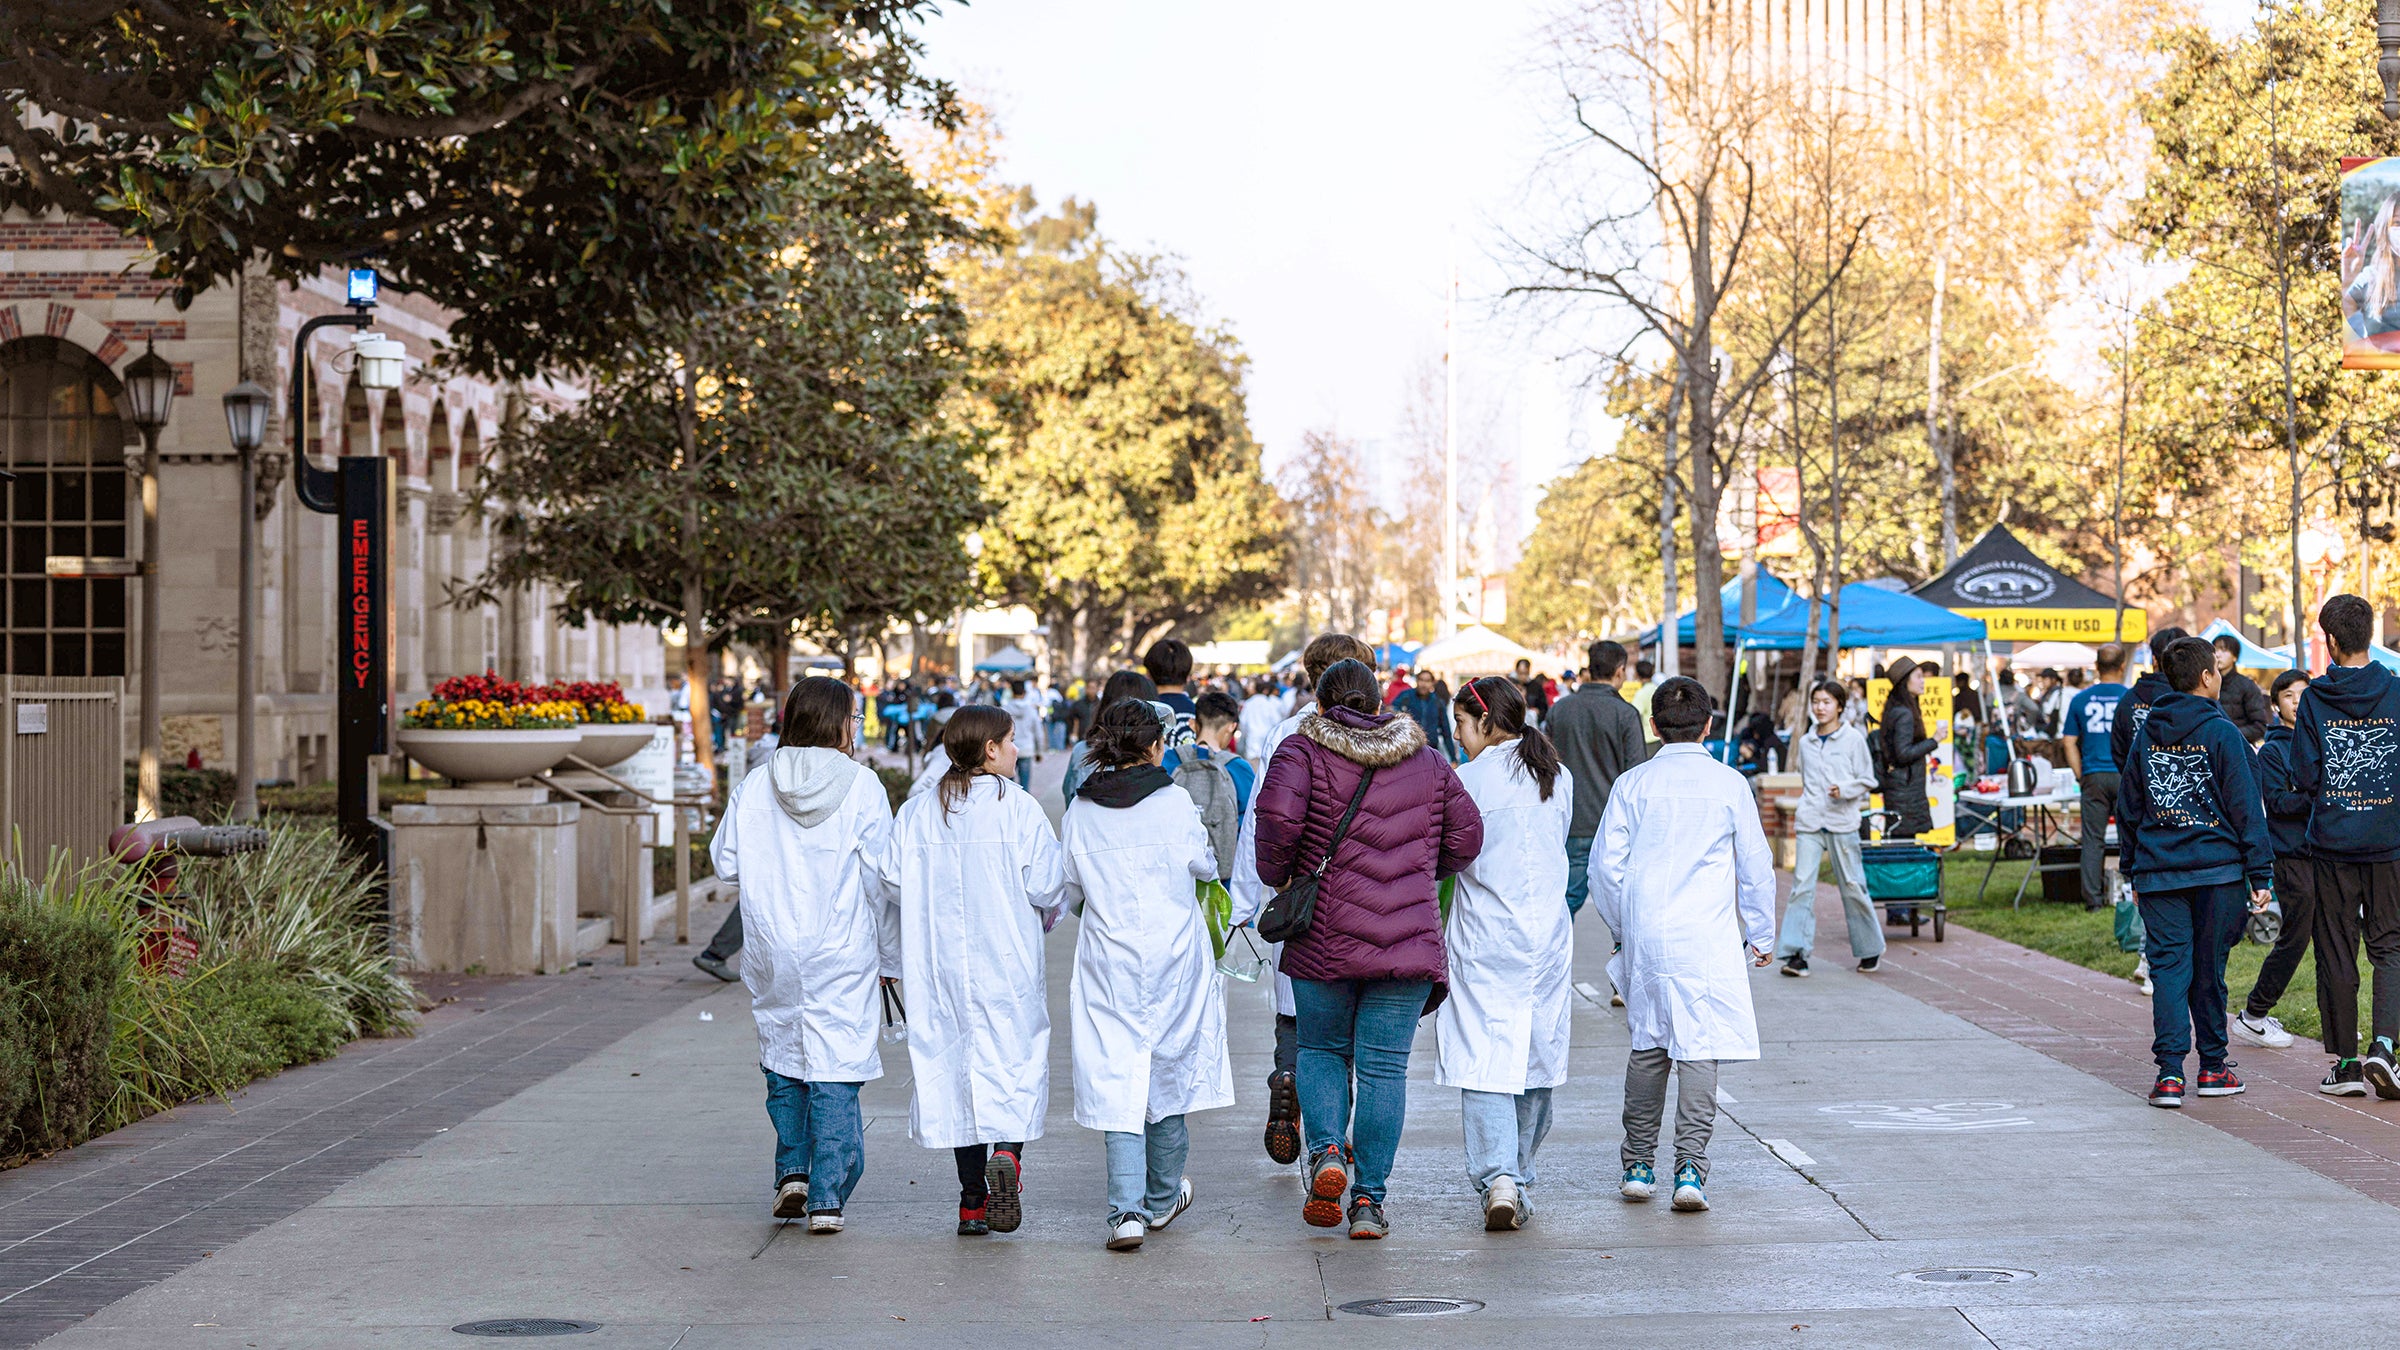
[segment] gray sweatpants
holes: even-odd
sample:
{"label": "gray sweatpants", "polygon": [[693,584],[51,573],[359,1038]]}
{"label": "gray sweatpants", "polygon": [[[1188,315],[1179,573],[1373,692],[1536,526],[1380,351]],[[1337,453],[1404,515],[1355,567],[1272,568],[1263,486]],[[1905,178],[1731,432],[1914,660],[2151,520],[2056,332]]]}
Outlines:
{"label": "gray sweatpants", "polygon": [[1634,1049],[1629,1056],[1624,1090],[1622,1162],[1627,1169],[1638,1163],[1655,1163],[1670,1064],[1676,1071],[1678,1086],[1674,1144],[1676,1168],[1692,1163],[1705,1183],[1709,1166],[1706,1154],[1716,1115],[1717,1061],[1671,1061],[1666,1048]]}

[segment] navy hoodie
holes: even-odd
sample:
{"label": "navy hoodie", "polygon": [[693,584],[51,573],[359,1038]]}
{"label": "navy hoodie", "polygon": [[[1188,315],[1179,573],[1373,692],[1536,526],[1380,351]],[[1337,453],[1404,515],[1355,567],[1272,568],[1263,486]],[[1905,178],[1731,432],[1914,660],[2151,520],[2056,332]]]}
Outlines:
{"label": "navy hoodie", "polygon": [[2268,823],[2272,849],[2277,859],[2307,857],[2305,835],[2312,805],[2308,796],[2293,789],[2290,774],[2290,751],[2294,736],[2293,730],[2278,723],[2270,727],[2256,752],[2255,766]]}
{"label": "navy hoodie", "polygon": [[2274,856],[2248,743],[2215,700],[2172,691],[2150,705],[2148,717],[2134,737],[2117,804],[2126,869],[2141,893],[2220,885],[2246,880],[2253,890],[2271,886]]}
{"label": "navy hoodie", "polygon": [[2128,764],[2133,738],[2149,714],[2151,705],[2172,692],[2171,686],[2162,673],[2153,669],[2135,680],[2116,709],[2110,733],[2110,746],[2114,762],[2122,773]]}
{"label": "navy hoodie", "polygon": [[2371,661],[2362,667],[2332,666],[2312,681],[2302,696],[2289,759],[2292,790],[2312,798],[2314,804],[2305,838],[2308,851],[2316,857],[2348,862],[2381,862],[2400,859],[2400,679]]}

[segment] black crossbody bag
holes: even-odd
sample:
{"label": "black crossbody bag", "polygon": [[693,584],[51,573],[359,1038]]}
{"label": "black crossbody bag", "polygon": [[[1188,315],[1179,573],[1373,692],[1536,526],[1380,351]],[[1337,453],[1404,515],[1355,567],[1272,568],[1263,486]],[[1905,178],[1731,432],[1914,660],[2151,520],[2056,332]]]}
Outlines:
{"label": "black crossbody bag", "polygon": [[1311,929],[1317,897],[1322,878],[1342,843],[1374,777],[1375,770],[1371,767],[1365,771],[1330,841],[1323,858],[1314,870],[1296,879],[1275,894],[1262,911],[1256,924],[1258,934],[1269,942],[1282,943],[1305,937]]}

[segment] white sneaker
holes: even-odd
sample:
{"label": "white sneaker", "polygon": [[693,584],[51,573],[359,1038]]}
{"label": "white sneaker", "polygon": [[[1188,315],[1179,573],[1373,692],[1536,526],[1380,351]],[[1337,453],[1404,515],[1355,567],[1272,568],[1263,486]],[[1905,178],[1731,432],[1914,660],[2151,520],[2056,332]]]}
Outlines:
{"label": "white sneaker", "polygon": [[2273,1015],[2267,1015],[2254,1019],[2244,1011],[2235,1013],[2230,1029],[2233,1037],[2244,1042],[2271,1048],[2285,1048],[2293,1045],[2293,1037]]}
{"label": "white sneaker", "polygon": [[1483,1197],[1484,1230],[1491,1232],[1511,1231],[1522,1227],[1525,1218],[1519,1188],[1512,1177],[1502,1176],[1494,1181]]}
{"label": "white sneaker", "polygon": [[1142,1246],[1147,1228],[1147,1218],[1137,1215],[1126,1215],[1111,1224],[1105,1245],[1108,1250],[1115,1251],[1137,1250]]}
{"label": "white sneaker", "polygon": [[2144,995],[2150,995],[2155,992],[2148,965],[2146,955],[2138,961],[2136,971],[2133,978],[2138,982]]}
{"label": "white sneaker", "polygon": [[786,1180],[780,1185],[772,1211],[774,1217],[781,1219],[798,1219],[807,1217],[808,1210],[809,1180],[804,1177],[796,1176]]}
{"label": "white sneaker", "polygon": [[811,1235],[826,1234],[837,1234],[843,1231],[844,1221],[841,1211],[825,1211],[810,1214],[808,1230]]}
{"label": "white sneaker", "polygon": [[1161,1216],[1155,1215],[1148,1218],[1147,1228],[1153,1231],[1164,1229],[1177,1217],[1191,1206],[1195,1192],[1192,1183],[1187,1176],[1181,1183],[1178,1197],[1168,1212]]}

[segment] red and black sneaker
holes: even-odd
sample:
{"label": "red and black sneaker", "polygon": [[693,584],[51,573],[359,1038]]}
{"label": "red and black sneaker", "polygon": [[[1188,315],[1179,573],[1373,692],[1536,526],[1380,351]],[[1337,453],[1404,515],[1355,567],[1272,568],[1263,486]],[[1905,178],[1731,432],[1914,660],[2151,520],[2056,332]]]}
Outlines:
{"label": "red and black sneaker", "polygon": [[2233,1071],[2234,1066],[2230,1061],[2215,1069],[2202,1069],[2197,1081],[2196,1095],[2202,1097],[2222,1097],[2242,1094],[2245,1090],[2245,1086]]}
{"label": "red and black sneaker", "polygon": [[994,1149],[986,1164],[986,1219],[990,1233],[1008,1233],[1015,1231],[1021,1223],[1021,1166],[1017,1155],[1006,1150]]}
{"label": "red and black sneaker", "polygon": [[1299,1160],[1302,1145],[1295,1075],[1289,1070],[1273,1073],[1269,1079],[1269,1112],[1264,1133],[1265,1150],[1274,1162],[1287,1166]]}
{"label": "red and black sneaker", "polygon": [[958,1236],[979,1236],[988,1234],[990,1230],[985,1206],[979,1205],[972,1208],[962,1205],[959,1210],[959,1218],[957,1232]]}
{"label": "red and black sneaker", "polygon": [[2175,1075],[2162,1075],[2156,1082],[2148,1097],[2149,1104],[2157,1107],[2174,1109],[2184,1105],[2185,1079]]}

